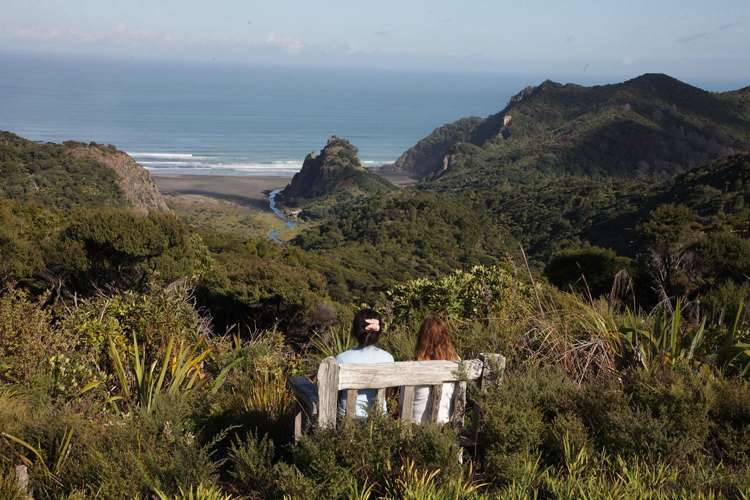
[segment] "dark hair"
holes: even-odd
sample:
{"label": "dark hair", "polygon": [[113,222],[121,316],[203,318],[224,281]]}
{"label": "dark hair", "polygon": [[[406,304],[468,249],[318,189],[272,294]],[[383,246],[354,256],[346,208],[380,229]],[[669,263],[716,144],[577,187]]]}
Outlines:
{"label": "dark hair", "polygon": [[[383,331],[383,324],[382,315],[371,309],[363,309],[358,312],[355,315],[352,323],[351,334],[358,342],[360,346],[368,346],[376,344],[378,342],[380,335]],[[376,318],[380,324],[380,331],[369,331],[365,329],[367,325],[366,320],[371,320]]]}

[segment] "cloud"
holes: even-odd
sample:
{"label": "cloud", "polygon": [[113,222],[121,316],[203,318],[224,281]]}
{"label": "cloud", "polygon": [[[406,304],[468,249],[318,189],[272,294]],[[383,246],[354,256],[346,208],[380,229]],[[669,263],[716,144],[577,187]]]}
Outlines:
{"label": "cloud", "polygon": [[622,65],[628,66],[632,65],[635,61],[635,60],[632,56],[626,55],[622,57],[621,62]]}
{"label": "cloud", "polygon": [[279,48],[290,54],[298,54],[304,50],[305,45],[302,41],[289,37],[288,37],[272,32],[266,41],[268,45]]}
{"label": "cloud", "polygon": [[388,36],[389,32],[384,30],[374,31],[373,34],[374,36],[383,37],[384,37]]}
{"label": "cloud", "polygon": [[712,34],[708,32],[700,32],[675,39],[675,43],[689,43],[697,40],[709,38]]}
{"label": "cloud", "polygon": [[742,24],[741,22],[732,22],[720,26],[715,30],[718,31],[722,31],[738,26]]}
{"label": "cloud", "polygon": [[742,24],[741,22],[732,22],[721,25],[710,31],[700,32],[688,35],[675,39],[675,43],[690,43],[699,40],[705,39],[709,39],[713,35],[720,32],[725,31],[732,28]]}

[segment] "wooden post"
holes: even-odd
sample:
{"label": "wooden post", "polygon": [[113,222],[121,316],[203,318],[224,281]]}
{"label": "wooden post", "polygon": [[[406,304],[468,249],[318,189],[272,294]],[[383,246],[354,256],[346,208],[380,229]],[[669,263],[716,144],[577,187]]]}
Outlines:
{"label": "wooden post", "polygon": [[346,403],[345,417],[348,421],[356,416],[357,404],[358,391],[355,389],[350,389],[346,391]]}
{"label": "wooden post", "polygon": [[501,385],[506,365],[506,358],[500,354],[484,353],[480,353],[479,358],[483,364],[482,373],[480,383],[480,387],[483,391],[492,386]]}
{"label": "wooden post", "polygon": [[430,408],[430,422],[437,423],[438,419],[443,386],[442,384],[432,385],[430,392],[430,397],[428,405],[428,408]]}
{"label": "wooden post", "polygon": [[384,412],[388,410],[383,408],[385,408],[386,388],[381,388],[377,390],[376,407],[376,412]]}
{"label": "wooden post", "polygon": [[22,492],[24,499],[29,500],[33,500],[33,496],[29,492],[29,477],[27,467],[26,465],[16,465],[15,468],[15,474],[18,487]]}
{"label": "wooden post", "polygon": [[299,411],[295,414],[293,426],[294,440],[295,444],[302,438],[303,432],[303,410],[300,408],[298,408]]}
{"label": "wooden post", "polygon": [[455,383],[452,403],[452,407],[450,421],[463,426],[466,404],[466,397],[467,383],[464,381]]}
{"label": "wooden post", "polygon": [[319,427],[324,429],[335,428],[336,423],[338,399],[339,371],[339,367],[334,357],[329,357],[324,359],[319,368],[317,378],[319,407],[318,412],[318,423]]}
{"label": "wooden post", "polygon": [[401,400],[400,419],[404,422],[411,422],[412,420],[413,405],[415,393],[415,386],[401,386]]}

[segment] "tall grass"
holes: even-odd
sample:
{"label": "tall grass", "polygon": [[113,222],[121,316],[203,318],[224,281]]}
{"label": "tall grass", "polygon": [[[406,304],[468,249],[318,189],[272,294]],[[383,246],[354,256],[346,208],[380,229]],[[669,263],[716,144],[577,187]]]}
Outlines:
{"label": "tall grass", "polygon": [[440,469],[428,469],[420,470],[412,459],[406,459],[393,483],[387,486],[388,493],[385,498],[412,500],[463,500],[487,498],[480,492],[487,484],[478,482],[473,477],[473,468],[470,464],[463,476],[451,478],[443,482],[439,481]]}
{"label": "tall grass", "polygon": [[588,300],[573,294],[559,291],[546,287],[537,286],[536,303],[527,302],[523,305],[526,317],[526,332],[521,340],[524,344],[524,349],[529,357],[543,362],[560,365],[571,375],[578,384],[601,377],[606,377],[616,373],[616,359],[621,354],[620,336],[618,328],[617,312],[612,304],[604,299]]}

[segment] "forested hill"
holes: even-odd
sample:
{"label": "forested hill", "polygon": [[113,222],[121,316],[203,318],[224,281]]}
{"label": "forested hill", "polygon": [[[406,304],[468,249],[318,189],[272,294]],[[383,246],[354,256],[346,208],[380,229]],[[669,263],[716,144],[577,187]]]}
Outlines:
{"label": "forested hill", "polygon": [[64,209],[101,206],[116,207],[127,206],[141,213],[168,211],[167,206],[148,172],[126,154],[111,146],[66,142],[62,144],[40,143],[25,139],[9,132],[0,132],[0,199],[9,199],[22,202],[31,202],[51,208]]}
{"label": "forested hill", "polygon": [[512,98],[506,108],[482,120],[466,119],[439,128],[401,156],[394,165],[396,169],[423,177],[440,177],[440,183],[449,188],[459,188],[467,183],[491,185],[519,170],[533,170],[558,174],[611,175],[622,177],[668,177],[750,146],[750,93],[747,88],[733,92],[711,93],[662,74],[647,74],[619,84],[589,87],[546,81],[535,87],[528,87]]}
{"label": "forested hill", "polygon": [[382,193],[395,189],[388,181],[368,171],[362,165],[357,155],[357,150],[348,140],[332,136],[319,154],[309,154],[305,159],[301,171],[296,174],[291,181],[281,193],[281,201],[287,205],[299,205],[312,200],[330,197],[337,197],[338,201],[364,194],[375,194]]}

